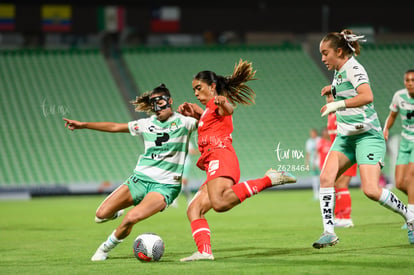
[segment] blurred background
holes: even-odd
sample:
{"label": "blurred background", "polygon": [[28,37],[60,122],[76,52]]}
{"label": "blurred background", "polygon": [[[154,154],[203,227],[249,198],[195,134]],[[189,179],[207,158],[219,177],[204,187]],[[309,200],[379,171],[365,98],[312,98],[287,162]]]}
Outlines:
{"label": "blurred background", "polygon": [[[290,188],[309,188],[311,182],[305,147],[311,128],[321,130],[327,123],[326,118],[321,118],[319,111],[326,99],[320,97],[320,88],[331,83],[332,75],[320,62],[319,43],[325,33],[349,28],[368,39],[357,58],[367,69],[375,99],[375,107],[383,125],[389,112],[389,105],[395,92],[403,87],[403,73],[414,68],[414,32],[412,28],[412,4],[400,0],[374,5],[368,1],[349,2],[327,1],[234,1],[82,1],[1,1],[0,6],[0,148],[0,198],[22,198],[47,195],[90,194],[110,192],[131,174],[143,149],[142,141],[127,134],[112,134],[85,130],[71,132],[64,128],[63,117],[84,121],[103,121],[126,122],[145,117],[145,114],[135,113],[129,101],[164,82],[170,90],[174,100],[174,110],[184,101],[198,103],[193,93],[191,85],[192,77],[201,70],[211,70],[222,75],[230,75],[239,59],[250,60],[257,71],[257,81],[252,81],[251,86],[257,93],[256,104],[252,106],[238,106],[234,115],[234,146],[239,157],[242,179],[260,178],[270,167],[289,170],[298,177],[298,183]],[[399,118],[391,132],[384,176],[388,183],[393,184],[393,169],[401,125]],[[204,173],[195,166],[198,155],[193,155],[189,183],[193,191],[204,181]],[[352,180],[352,186],[359,186],[359,176]],[[197,135],[191,139],[196,144]]]}

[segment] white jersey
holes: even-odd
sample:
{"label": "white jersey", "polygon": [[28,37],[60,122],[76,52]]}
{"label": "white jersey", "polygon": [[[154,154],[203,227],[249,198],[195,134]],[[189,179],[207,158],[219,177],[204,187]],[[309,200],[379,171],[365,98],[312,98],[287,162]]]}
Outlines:
{"label": "white jersey", "polygon": [[162,122],[158,120],[155,115],[147,118],[129,122],[128,125],[131,135],[136,136],[142,136],[144,142],[145,152],[139,158],[134,172],[143,180],[165,184],[180,184],[184,167],[184,164],[188,150],[188,144],[190,135],[197,127],[197,120],[191,117],[187,117],[175,112],[167,121]]}
{"label": "white jersey", "polygon": [[[373,103],[354,108],[347,108],[344,110],[340,110],[336,111],[337,123],[337,133],[343,135],[354,135],[363,133],[373,129],[377,131],[381,131],[381,127]],[[359,85],[369,82],[368,76],[363,66],[352,56],[343,66],[339,71],[335,71],[334,79],[332,83],[332,94],[336,101],[344,100],[355,97],[358,94],[356,90]]]}
{"label": "white jersey", "polygon": [[414,141],[414,99],[409,94],[407,89],[403,89],[396,92],[393,97],[392,101],[389,107],[391,111],[401,114],[400,115],[402,123],[402,129],[401,136],[410,141]]}

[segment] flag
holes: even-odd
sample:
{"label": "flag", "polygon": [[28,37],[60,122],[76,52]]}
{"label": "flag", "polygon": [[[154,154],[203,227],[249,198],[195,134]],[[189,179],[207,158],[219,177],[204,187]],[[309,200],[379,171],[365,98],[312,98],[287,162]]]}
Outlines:
{"label": "flag", "polygon": [[41,9],[42,21],[42,30],[45,32],[67,32],[71,31],[72,9],[71,5],[43,5]]}
{"label": "flag", "polygon": [[180,7],[176,6],[164,6],[152,9],[151,24],[151,32],[164,32],[169,33],[178,32],[180,29],[180,23],[181,11]]}
{"label": "flag", "polygon": [[123,30],[125,26],[125,8],[122,6],[103,6],[98,8],[98,28],[100,31],[115,32],[119,32]]}
{"label": "flag", "polygon": [[0,4],[0,31],[14,31],[15,27],[15,5],[13,4]]}

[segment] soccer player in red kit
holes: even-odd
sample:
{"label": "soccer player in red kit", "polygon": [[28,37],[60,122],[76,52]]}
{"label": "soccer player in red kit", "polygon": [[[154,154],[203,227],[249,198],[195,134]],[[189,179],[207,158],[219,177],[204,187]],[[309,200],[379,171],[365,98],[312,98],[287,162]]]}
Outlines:
{"label": "soccer player in red kit", "polygon": [[[349,184],[352,178],[357,175],[357,164],[355,163],[338,178],[335,183],[335,195],[336,199],[334,212],[335,218],[335,227],[346,227],[346,228],[354,226],[353,222],[351,218],[351,212],[352,208],[351,206],[352,202],[351,197],[349,191]],[[333,143],[337,134],[337,125],[335,112],[328,115],[328,122],[327,127],[330,138],[332,143]]]}
{"label": "soccer player in red kit", "polygon": [[210,229],[205,214],[211,209],[217,212],[225,212],[252,196],[269,187],[283,184],[296,182],[296,178],[285,171],[268,170],[263,178],[239,182],[240,176],[240,171],[238,159],[232,144],[232,137],[233,125],[232,116],[235,104],[239,103],[247,105],[254,103],[255,92],[244,83],[254,79],[255,73],[250,63],[241,60],[236,66],[232,75],[226,77],[218,75],[211,71],[202,71],[195,76],[192,82],[194,94],[202,105],[206,106],[205,110],[193,103],[183,103],[177,110],[184,115],[191,116],[199,119],[198,130],[198,145],[201,155],[197,163],[198,168],[206,171],[207,178],[194,197],[187,210],[187,215],[190,222],[193,237],[198,250],[190,256],[179,260],[185,262],[199,260],[214,260],[211,247],[210,236]]}

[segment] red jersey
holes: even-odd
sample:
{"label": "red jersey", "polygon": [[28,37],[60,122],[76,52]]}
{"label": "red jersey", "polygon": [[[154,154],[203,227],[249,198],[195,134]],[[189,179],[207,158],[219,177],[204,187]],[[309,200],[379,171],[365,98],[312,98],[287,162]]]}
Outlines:
{"label": "red jersey", "polygon": [[217,147],[221,147],[232,146],[232,141],[233,121],[231,115],[227,116],[220,116],[218,113],[218,106],[214,102],[214,97],[206,104],[206,108],[201,117],[199,121],[198,128],[198,144],[199,150],[202,154],[208,149]]}
{"label": "red jersey", "polygon": [[206,104],[206,108],[199,120],[198,129],[198,145],[201,155],[196,165],[202,170],[205,170],[207,174],[207,178],[205,183],[217,177],[225,177],[233,179],[234,183],[238,183],[240,176],[240,170],[237,156],[232,145],[232,138],[231,134],[233,130],[233,125],[232,116],[220,116],[218,113],[218,106],[214,104],[214,97]]}

